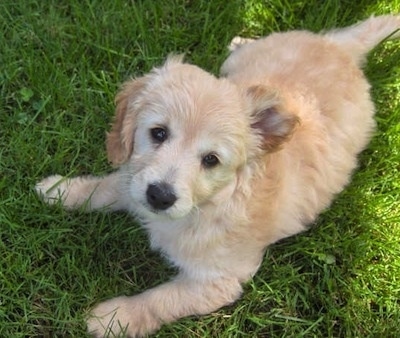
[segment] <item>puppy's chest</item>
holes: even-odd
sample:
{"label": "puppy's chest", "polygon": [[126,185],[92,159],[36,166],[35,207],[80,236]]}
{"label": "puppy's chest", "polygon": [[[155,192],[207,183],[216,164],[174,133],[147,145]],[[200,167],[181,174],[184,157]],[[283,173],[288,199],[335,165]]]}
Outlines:
{"label": "puppy's chest", "polygon": [[160,222],[151,222],[146,227],[149,232],[152,249],[159,250],[169,258],[171,262],[179,266],[187,264],[203,264],[201,263],[211,264],[210,260],[213,260],[221,256],[225,256],[230,249],[229,241],[229,237],[221,224],[210,223],[204,224],[186,223],[181,221],[173,222]]}

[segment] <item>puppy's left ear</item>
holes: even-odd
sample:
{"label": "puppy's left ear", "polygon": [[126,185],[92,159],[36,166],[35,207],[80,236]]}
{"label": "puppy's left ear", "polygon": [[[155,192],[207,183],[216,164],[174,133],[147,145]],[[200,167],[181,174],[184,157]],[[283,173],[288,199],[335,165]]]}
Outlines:
{"label": "puppy's left ear", "polygon": [[138,79],[130,80],[123,84],[122,88],[115,98],[116,106],[114,119],[111,130],[107,133],[106,146],[108,159],[114,167],[117,167],[124,163],[129,159],[134,147],[133,140],[136,127],[137,109],[133,103],[139,99],[147,80],[143,77]]}
{"label": "puppy's left ear", "polygon": [[273,152],[279,150],[282,145],[289,140],[300,121],[298,117],[285,111],[281,104],[277,93],[264,86],[257,85],[248,88],[247,93],[251,101],[252,109],[252,115],[251,128],[257,133],[262,136],[262,141],[261,148],[268,152]]}

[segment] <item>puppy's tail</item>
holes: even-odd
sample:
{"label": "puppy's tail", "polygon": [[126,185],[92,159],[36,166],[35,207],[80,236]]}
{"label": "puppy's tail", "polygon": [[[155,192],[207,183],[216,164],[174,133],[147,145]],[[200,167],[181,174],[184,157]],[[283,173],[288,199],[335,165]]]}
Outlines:
{"label": "puppy's tail", "polygon": [[385,39],[391,39],[400,38],[400,15],[385,15],[383,16],[372,17],[360,23],[346,28],[330,31],[326,33],[326,37],[343,48],[350,53],[358,64],[360,65],[365,61],[367,53],[371,51],[376,46]]}

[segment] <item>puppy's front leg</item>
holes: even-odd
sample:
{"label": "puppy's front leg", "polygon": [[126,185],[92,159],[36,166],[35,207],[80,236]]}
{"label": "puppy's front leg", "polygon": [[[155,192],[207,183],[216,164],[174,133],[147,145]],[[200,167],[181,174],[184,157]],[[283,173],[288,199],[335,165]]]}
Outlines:
{"label": "puppy's front leg", "polygon": [[121,181],[121,174],[117,171],[107,176],[101,177],[86,176],[71,178],[66,178],[59,175],[49,176],[38,183],[35,187],[36,191],[48,204],[53,204],[60,200],[65,208],[77,208],[84,205],[88,210],[107,208],[111,210],[118,210],[125,209],[126,198],[123,197],[124,192],[123,185]]}
{"label": "puppy's front leg", "polygon": [[188,278],[181,275],[173,281],[166,283],[135,296],[129,297],[117,297],[101,303],[94,308],[88,321],[88,331],[97,337],[112,336],[117,336],[122,333],[130,337],[141,337],[155,331],[164,323],[171,322],[185,316],[207,314],[233,302],[240,296],[242,289],[238,279],[222,278],[210,281],[199,281]]}

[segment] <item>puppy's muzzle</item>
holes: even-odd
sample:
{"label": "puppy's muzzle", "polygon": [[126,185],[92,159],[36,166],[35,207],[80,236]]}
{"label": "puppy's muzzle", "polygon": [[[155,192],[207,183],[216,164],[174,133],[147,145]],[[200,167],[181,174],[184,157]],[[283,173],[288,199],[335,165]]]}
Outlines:
{"label": "puppy's muzzle", "polygon": [[162,183],[149,184],[146,192],[147,201],[154,209],[159,210],[165,210],[169,208],[174,204],[177,199],[172,186],[164,182],[160,182]]}

